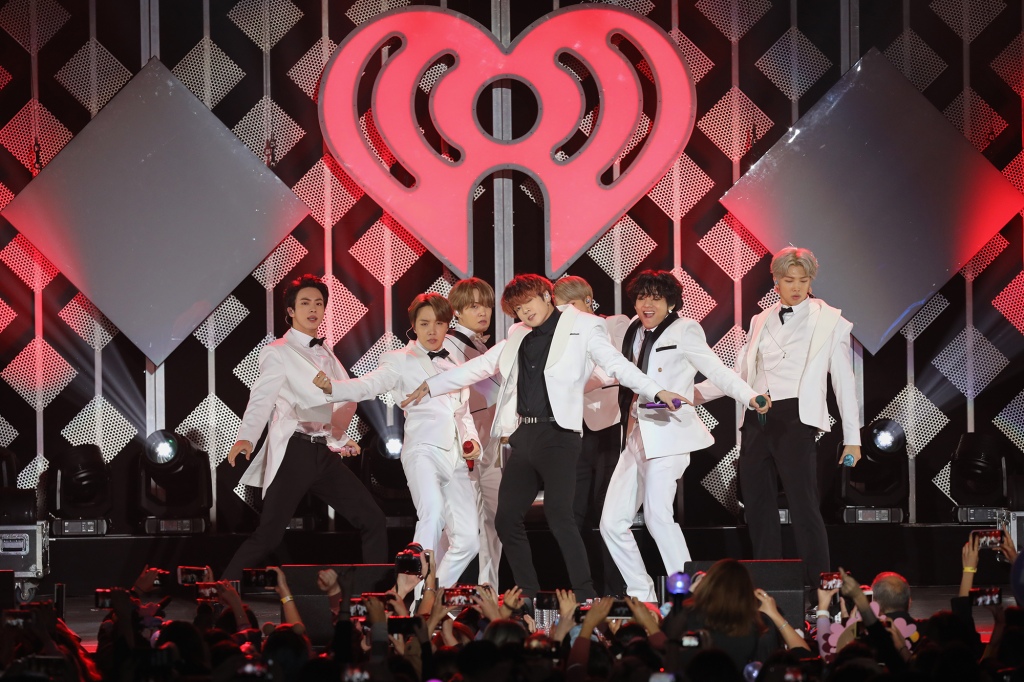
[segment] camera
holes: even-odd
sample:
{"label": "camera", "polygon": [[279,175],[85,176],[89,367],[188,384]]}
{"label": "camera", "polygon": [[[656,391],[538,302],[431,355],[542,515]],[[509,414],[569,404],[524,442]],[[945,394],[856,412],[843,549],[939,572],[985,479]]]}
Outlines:
{"label": "camera", "polygon": [[197,596],[198,598],[209,599],[216,599],[218,595],[218,584],[215,582],[196,582],[195,584]]}
{"label": "camera", "polygon": [[697,630],[684,632],[681,636],[680,643],[683,648],[688,649],[704,649],[708,643],[704,632]]}
{"label": "camera", "polygon": [[383,603],[386,612],[393,613],[394,609],[390,602],[396,596],[392,593],[386,592],[365,592],[361,594],[361,601],[366,608],[366,602],[371,599],[376,599]]}
{"label": "camera", "polygon": [[534,602],[534,608],[537,610],[559,610],[559,605],[556,592],[550,591],[539,591],[535,593]]}
{"label": "camera", "polygon": [[422,565],[421,558],[423,549],[418,543],[410,543],[404,549],[397,553],[395,560],[395,567],[396,573],[411,575],[422,577]]}
{"label": "camera", "polygon": [[197,610],[202,607],[206,607],[210,609],[215,617],[217,617],[224,611],[224,604],[217,599],[200,598],[196,599]]}
{"label": "camera", "polygon": [[365,618],[367,614],[366,606],[361,599],[354,598],[350,600],[349,613],[350,618]]}
{"label": "camera", "polygon": [[191,585],[206,580],[206,567],[182,566],[178,566],[177,571],[177,577],[179,585]]}
{"label": "camera", "polygon": [[444,591],[444,605],[447,606],[467,607],[473,605],[472,597],[478,596],[476,588],[472,586],[455,586]]}
{"label": "camera", "polygon": [[247,568],[243,569],[242,582],[242,587],[259,589],[270,588],[275,588],[278,583],[278,576],[277,572],[270,569]]}
{"label": "camera", "polygon": [[95,590],[94,594],[95,604],[95,609],[113,609],[111,590],[108,588],[100,588]]}
{"label": "camera", "polygon": [[389,635],[397,635],[410,636],[415,634],[415,627],[417,621],[423,622],[418,616],[397,617],[393,616],[387,618],[387,631]]}
{"label": "camera", "polygon": [[998,605],[1002,603],[1002,594],[1001,587],[984,587],[982,588],[971,588],[969,594],[972,604],[977,606]]}
{"label": "camera", "polygon": [[820,575],[820,589],[825,590],[829,590],[840,589],[842,585],[842,580],[840,572],[822,572]]}
{"label": "camera", "polygon": [[633,615],[628,603],[623,600],[617,599],[614,602],[606,618],[607,620],[620,619],[631,619]]}
{"label": "camera", "polygon": [[978,545],[979,549],[990,549],[994,550],[999,548],[1002,544],[1003,540],[1003,531],[999,529],[988,529],[984,530],[975,530],[971,532],[972,539],[978,537]]}
{"label": "camera", "polygon": [[30,626],[31,622],[31,612],[23,609],[5,609],[2,614],[2,626],[23,629]]}

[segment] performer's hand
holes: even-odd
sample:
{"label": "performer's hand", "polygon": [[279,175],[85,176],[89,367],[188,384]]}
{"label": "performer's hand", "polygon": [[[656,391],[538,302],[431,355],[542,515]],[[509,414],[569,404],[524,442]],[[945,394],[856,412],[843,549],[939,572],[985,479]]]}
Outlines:
{"label": "performer's hand", "polygon": [[839,458],[839,465],[842,465],[844,459],[847,454],[851,454],[853,457],[853,466],[855,467],[861,458],[861,447],[854,445],[846,445],[843,450]]}
{"label": "performer's hand", "polygon": [[[771,407],[771,397],[767,394],[763,394],[762,396],[756,396],[749,401],[749,406],[755,410],[760,414],[766,414]],[[757,404],[757,399],[760,397],[765,397],[765,404],[763,407]]]}
{"label": "performer's hand", "polygon": [[409,404],[417,405],[424,398],[429,396],[430,390],[426,382],[423,382],[416,390],[406,396],[406,398],[400,405],[401,408],[406,408]]}
{"label": "performer's hand", "polygon": [[319,371],[313,380],[314,385],[315,385],[322,390],[324,394],[329,395],[333,394],[333,386],[330,378],[322,371]]}
{"label": "performer's hand", "polygon": [[229,465],[234,467],[236,459],[240,454],[245,456],[246,461],[251,459],[253,444],[247,440],[238,440],[232,447],[227,457]]}
{"label": "performer's hand", "polygon": [[[676,411],[683,405],[681,404],[693,405],[692,401],[681,395],[666,390],[662,390],[654,397],[658,401],[664,403],[669,411]],[[681,402],[678,408],[674,403],[675,399]]]}
{"label": "performer's hand", "polygon": [[357,442],[350,439],[342,448],[339,454],[342,457],[353,457],[361,454],[361,449]]}
{"label": "performer's hand", "polygon": [[474,440],[470,440],[473,446],[473,450],[469,453],[463,453],[463,458],[466,460],[477,460],[481,455],[481,447],[478,441]]}

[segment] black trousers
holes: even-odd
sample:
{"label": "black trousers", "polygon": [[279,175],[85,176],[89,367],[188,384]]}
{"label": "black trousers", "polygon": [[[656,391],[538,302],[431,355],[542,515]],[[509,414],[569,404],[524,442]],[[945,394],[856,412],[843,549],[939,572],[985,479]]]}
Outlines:
{"label": "black trousers", "polygon": [[385,516],[367,489],[353,472],[342,462],[341,457],[326,446],[298,438],[291,438],[288,443],[281,465],[263,500],[263,507],[258,528],[238,549],[223,574],[223,579],[240,579],[243,568],[261,567],[266,558],[277,548],[294,513],[306,493],[312,493],[332,507],[358,530],[361,536],[363,563],[389,563]]}
{"label": "black trousers", "polygon": [[584,425],[581,454],[576,467],[576,488],[573,510],[576,523],[591,554],[600,554],[602,568],[601,595],[619,595],[625,593],[625,583],[604,542],[597,536],[593,545],[588,541],[593,534],[588,535],[599,523],[608,486],[621,452],[622,430],[619,424],[596,432]]}
{"label": "black trousers", "polygon": [[562,429],[553,423],[521,424],[509,439],[511,452],[505,466],[500,486],[495,525],[504,553],[511,567],[515,582],[527,596],[534,597],[540,586],[523,520],[543,484],[545,517],[561,551],[575,595],[579,600],[596,597],[585,547],[573,515],[573,504],[575,497],[576,467],[582,445],[579,433]]}
{"label": "black trousers", "polygon": [[758,421],[756,412],[748,409],[742,427],[742,441],[739,469],[741,492],[755,559],[782,559],[781,528],[778,511],[778,478],[782,481],[787,497],[798,553],[804,564],[807,585],[817,585],[820,572],[831,571],[827,536],[820,510],[817,475],[816,429],[800,422],[798,399],[774,401],[762,427]]}

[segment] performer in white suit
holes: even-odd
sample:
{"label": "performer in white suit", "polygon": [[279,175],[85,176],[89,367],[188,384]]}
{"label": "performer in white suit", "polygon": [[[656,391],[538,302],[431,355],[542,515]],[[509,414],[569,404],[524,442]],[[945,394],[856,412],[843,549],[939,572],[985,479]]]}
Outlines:
{"label": "performer in white suit", "polygon": [[[469,474],[474,484],[481,529],[478,584],[498,585],[498,571],[501,554],[501,544],[494,526],[501,475],[501,470],[497,450],[488,448],[488,435],[492,421],[500,383],[493,377],[489,377],[469,387],[469,406],[480,441],[483,454],[476,462]],[[453,285],[448,297],[457,323],[448,332],[443,345],[450,353],[449,359],[459,365],[486,352],[489,338],[486,333],[490,328],[495,300],[493,288],[485,281],[475,277],[458,281]]]}
{"label": "performer in white suit", "polygon": [[240,454],[249,459],[265,426],[270,422],[267,440],[240,480],[245,484],[262,487],[263,505],[258,530],[240,546],[224,573],[225,579],[240,579],[243,568],[258,567],[279,544],[288,524],[301,499],[310,492],[326,502],[361,532],[363,561],[367,563],[387,563],[387,540],[384,514],[360,480],[339,458],[358,455],[360,447],[345,434],[355,410],[355,403],[326,404],[321,390],[313,382],[322,376],[348,378],[340,362],[316,335],[326,308],[328,289],[319,278],[306,274],[288,284],[284,298],[290,328],[285,335],[262,349],[259,358],[260,375],[251,391],[238,436],[227,458],[232,467]]}
{"label": "performer in white suit", "polygon": [[[475,493],[465,460],[479,458],[480,446],[468,403],[469,391],[457,389],[406,409],[405,434],[401,459],[418,518],[413,540],[425,549],[436,550],[443,530],[447,530],[450,546],[437,568],[438,585],[442,588],[452,587],[479,550],[479,527]],[[416,338],[404,348],[382,354],[377,369],[359,378],[324,382],[322,387],[330,402],[374,400],[378,395],[390,392],[397,403],[429,377],[455,367],[442,345],[452,317],[452,309],[444,297],[435,293],[419,294],[409,307],[409,317]],[[472,451],[464,454],[463,445],[472,442]]]}
{"label": "performer in white suit", "polygon": [[557,310],[552,303],[552,283],[545,278],[530,274],[516,276],[503,290],[502,309],[521,320],[509,329],[508,338],[483,355],[449,371],[431,377],[408,396],[403,405],[414,404],[429,395],[443,395],[500,373],[502,380],[489,446],[494,449],[505,437],[512,449],[503,473],[495,524],[516,583],[529,598],[540,589],[524,524],[524,515],[535,499],[541,482],[545,491],[545,515],[562,553],[576,598],[584,599],[596,596],[584,546],[572,514],[576,462],[580,454],[584,389],[596,363],[612,376],[650,400],[685,401],[684,397],[663,388],[632,365],[611,345],[604,321],[570,306]]}
{"label": "performer in white suit", "polygon": [[[740,485],[755,559],[782,559],[780,523],[777,506],[777,477],[781,479],[787,495],[798,551],[804,563],[809,585],[817,584],[819,573],[831,570],[827,536],[821,515],[817,480],[816,433],[830,430],[826,400],[828,377],[830,373],[841,417],[845,446],[840,462],[849,455],[850,466],[860,460],[860,417],[851,357],[850,339],[852,324],[841,317],[841,311],[808,296],[819,266],[813,254],[807,249],[787,247],[774,256],[770,268],[781,301],[752,319],[747,344],[737,356],[737,372],[758,392],[769,394],[774,408],[762,427],[749,411],[741,428],[742,442],[739,463]],[[704,402],[722,396],[720,389],[703,381],[697,388],[696,402]]]}
{"label": "performer in white suit", "polygon": [[[657,602],[653,581],[646,571],[639,549],[629,526],[642,504],[646,526],[658,547],[668,575],[682,571],[690,556],[681,528],[674,520],[674,504],[678,483],[690,461],[690,453],[710,446],[714,441],[692,405],[685,405],[676,412],[638,407],[636,397],[627,390],[622,390],[621,410],[626,426],[626,442],[608,488],[600,524],[601,533],[626,583],[627,594],[647,602]],[[756,393],[719,359],[707,343],[701,327],[696,321],[677,315],[682,302],[681,286],[671,272],[646,270],[637,275],[627,288],[628,299],[633,301],[637,315],[624,336],[623,351],[648,376],[682,388],[683,395],[692,399],[694,375],[699,371],[737,400],[757,409]]]}

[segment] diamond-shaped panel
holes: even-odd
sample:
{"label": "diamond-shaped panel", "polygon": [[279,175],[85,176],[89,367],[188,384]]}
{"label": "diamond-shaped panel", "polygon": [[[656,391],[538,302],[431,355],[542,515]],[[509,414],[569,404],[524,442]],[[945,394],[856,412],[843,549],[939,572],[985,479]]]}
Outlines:
{"label": "diamond-shaped panel", "polygon": [[728,39],[733,42],[737,41],[773,6],[769,0],[699,0],[696,4],[696,8]]}
{"label": "diamond-shaped panel", "polygon": [[[1007,126],[1006,122],[972,87],[965,92],[970,109],[971,129],[968,138],[979,152],[983,152],[989,145]],[[957,97],[944,111],[948,119],[962,132],[966,134],[964,116],[964,101],[965,95],[962,91]]]}
{"label": "diamond-shaped panel", "polygon": [[773,288],[766,293],[758,302],[758,306],[763,310],[766,310],[776,303],[780,301],[780,296],[777,290]]}
{"label": "diamond-shaped panel", "polygon": [[0,299],[0,333],[2,333],[11,322],[17,317],[17,313],[2,299]]}
{"label": "diamond-shaped panel", "polygon": [[0,415],[0,447],[8,448],[18,435],[18,431]]}
{"label": "diamond-shaped panel", "polygon": [[[381,355],[386,352],[402,348],[406,345],[392,332],[388,332],[374,343],[351,368],[352,376],[361,376],[376,369]],[[389,392],[378,396],[383,403],[389,406],[396,405]]]}
{"label": "diamond-shaped panel", "polygon": [[690,39],[677,28],[673,28],[669,33],[670,37],[677,43],[686,60],[691,76],[695,83],[699,83],[702,78],[713,68],[714,64]]}
{"label": "diamond-shaped panel", "polygon": [[209,455],[211,466],[215,467],[225,460],[235,442],[241,420],[228,406],[215,395],[210,394],[176,427],[175,432],[187,438],[199,449]]}
{"label": "diamond-shaped panel", "polygon": [[325,66],[337,47],[336,43],[329,38],[321,36],[292,68],[286,73],[304,93],[314,101],[317,101],[321,75]]}
{"label": "diamond-shaped panel", "polygon": [[267,141],[267,118],[269,115],[270,131],[274,143],[273,158],[275,163],[279,162],[306,133],[276,102],[264,96],[243,118],[232,130],[252,152],[261,158],[265,156]]}
{"label": "diamond-shaped panel", "polygon": [[640,120],[638,121],[637,126],[626,145],[620,154],[619,160],[624,159],[647,135],[650,129],[651,121],[647,115],[641,112]]}
{"label": "diamond-shaped panel", "polygon": [[956,501],[951,497],[951,488],[950,484],[951,470],[951,463],[947,462],[941,470],[936,475],[932,480],[933,484],[941,491],[956,505]]}
{"label": "diamond-shaped panel", "polygon": [[715,300],[682,268],[675,268],[671,271],[682,287],[682,303],[680,314],[684,317],[690,318],[699,322],[704,319],[717,304]]}
{"label": "diamond-shaped panel", "polygon": [[732,368],[736,366],[737,358],[740,351],[746,343],[746,333],[744,329],[737,325],[733,325],[712,348],[712,349],[726,367]]}
{"label": "diamond-shaped panel", "polygon": [[369,428],[360,418],[358,414],[354,414],[346,431],[346,435],[355,442],[360,442],[365,435],[369,432]]}
{"label": "diamond-shaped panel", "polygon": [[[7,366],[0,375],[29,405],[39,410],[45,408],[79,373],[44,340],[36,336]],[[40,395],[37,404],[37,391]]]}
{"label": "diamond-shaped panel", "polygon": [[0,91],[12,80],[12,76],[7,70],[0,66]]}
{"label": "diamond-shaped panel", "polygon": [[425,94],[429,94],[432,89],[439,81],[441,77],[449,68],[447,64],[443,63],[436,63],[424,72],[418,86]]}
{"label": "diamond-shaped panel", "polygon": [[249,486],[240,482],[235,487],[233,491],[238,497],[241,500],[254,511],[258,511],[256,507],[258,496],[258,492],[260,488]]}
{"label": "diamond-shaped panel", "polygon": [[14,193],[9,190],[6,186],[0,183],[0,210],[1,212],[14,197]]}
{"label": "diamond-shaped panel", "polygon": [[[30,24],[32,0],[10,0],[0,11],[0,26],[8,33],[27,51],[31,52],[32,28]],[[35,0],[36,50],[42,49],[67,21],[71,15],[57,0]]]}
{"label": "diamond-shaped panel", "polygon": [[[55,75],[55,77],[93,116],[130,80],[132,73],[123,65],[101,44],[93,38],[82,47]],[[93,87],[95,87],[95,104],[93,100]],[[93,64],[96,77],[93,82]]]}
{"label": "diamond-shaped panel", "polygon": [[530,200],[543,210],[544,208],[544,196],[538,183],[532,177],[526,176],[519,187]]}
{"label": "diamond-shaped panel", "polygon": [[991,68],[1020,96],[1024,97],[1024,34],[1018,34],[1011,42],[991,63]]}
{"label": "diamond-shaped panel", "polygon": [[38,489],[38,485],[41,474],[47,470],[49,462],[41,455],[37,454],[33,459],[17,476],[17,487],[20,489]]}
{"label": "diamond-shaped panel", "polygon": [[354,182],[331,155],[326,154],[294,185],[293,190],[306,204],[310,209],[311,214],[324,228],[331,228],[349,211],[364,194],[363,190]]}
{"label": "diamond-shaped panel", "polygon": [[395,164],[396,160],[395,156],[387,146],[375,123],[375,120],[373,116],[372,109],[368,109],[359,119],[360,129],[366,142],[371,150],[385,168],[389,169]]}
{"label": "diamond-shaped panel", "polygon": [[[973,399],[1009,364],[1009,360],[973,326],[964,330],[941,352],[932,360],[932,364],[937,368],[966,396]],[[973,346],[973,377],[969,376],[967,370],[968,349],[967,344],[968,333],[970,334]]]}
{"label": "diamond-shaped panel", "polygon": [[733,446],[729,451],[708,473],[702,480],[701,484],[722,506],[735,515],[740,514],[740,504],[738,498],[738,465],[740,453],[740,446]]}
{"label": "diamond-shaped panel", "polygon": [[940,294],[935,294],[915,315],[901,330],[901,334],[909,341],[915,341],[924,331],[948,306],[949,302],[945,297]]}
{"label": "diamond-shaped panel", "polygon": [[80,292],[59,312],[59,317],[96,351],[102,350],[113,338],[118,333],[117,329],[95,305]]}
{"label": "diamond-shaped panel", "polygon": [[666,215],[678,221],[691,210],[696,203],[714,187],[714,182],[685,152],[676,161],[661,180],[648,193],[648,197],[652,199]]}
{"label": "diamond-shaped panel", "polygon": [[917,456],[949,421],[948,417],[915,386],[908,385],[876,416],[874,421],[884,418],[892,419],[902,426],[906,435],[908,456],[912,458]]}
{"label": "diamond-shaped panel", "polygon": [[1002,0],[971,0],[967,3],[963,0],[935,0],[928,5],[961,39],[971,42],[1004,10],[1006,3]]}
{"label": "diamond-shaped panel", "polygon": [[921,91],[925,90],[948,66],[935,51],[931,49],[917,33],[908,28],[885,50],[884,54],[904,75],[910,81]]}
{"label": "diamond-shaped panel", "polygon": [[354,243],[348,252],[384,286],[392,286],[415,262],[427,250],[421,243],[392,217],[385,213],[370,229]]}
{"label": "diamond-shaped panel", "polygon": [[696,412],[699,418],[708,430],[711,431],[719,424],[718,420],[702,405],[698,405],[696,408]]}
{"label": "diamond-shaped panel", "polygon": [[126,445],[139,435],[138,429],[109,402],[103,396],[95,396],[72,420],[60,433],[71,445],[94,444],[100,448],[104,461],[108,463],[123,450]]}
{"label": "diamond-shaped panel", "polygon": [[654,249],[657,245],[651,237],[629,216],[625,215],[588,250],[587,254],[617,283],[623,282],[633,271]]}
{"label": "diamond-shaped panel", "polygon": [[740,222],[735,216],[730,213],[724,216],[712,229],[699,240],[698,245],[721,269],[735,281],[739,281],[768,252],[761,244]]}
{"label": "diamond-shaped panel", "polygon": [[833,63],[795,26],[789,29],[767,52],[758,59],[755,65],[767,77],[792,101],[797,100],[827,72]]}
{"label": "diamond-shaped panel", "polygon": [[1024,335],[1024,271],[1017,274],[1011,282],[993,300],[993,306],[1012,324]]}
{"label": "diamond-shaped panel", "polygon": [[365,22],[382,13],[400,7],[404,7],[410,5],[410,0],[356,0],[345,13],[345,16],[349,18],[354,24],[358,25]]}
{"label": "diamond-shaped panel", "polygon": [[[1014,186],[1018,191],[1024,194],[1024,151],[1022,151],[1003,169],[1002,173]],[[1024,217],[1024,208],[1020,212]]]}
{"label": "diamond-shaped panel", "polygon": [[242,0],[228,12],[228,16],[262,51],[268,51],[303,17],[303,12],[289,0],[269,0],[269,11],[264,15],[263,0]]}
{"label": "diamond-shaped panel", "polygon": [[271,335],[267,335],[253,348],[233,370],[233,373],[247,388],[252,389],[259,375],[259,355],[261,350],[267,345],[276,339]]}
{"label": "diamond-shaped panel", "polygon": [[770,118],[762,111],[738,88],[732,87],[700,120],[697,125],[712,142],[731,160],[736,161],[742,158],[758,140],[765,136],[773,124]]}
{"label": "diamond-shaped panel", "polygon": [[36,158],[35,145],[36,139],[33,134],[33,116],[37,117],[39,132],[39,164],[44,167],[71,140],[72,134],[47,108],[35,100],[29,100],[24,106],[0,131],[0,144],[4,147],[26,168],[31,171],[35,170]]}
{"label": "diamond-shaped panel", "polygon": [[993,419],[993,423],[1021,450],[1024,451],[1024,391],[1022,391]]}
{"label": "diamond-shaped panel", "polygon": [[232,294],[220,304],[197,328],[193,334],[209,351],[215,350],[249,313],[248,309]]}
{"label": "diamond-shaped panel", "polygon": [[331,273],[322,278],[329,291],[328,307],[324,318],[318,330],[318,334],[326,338],[329,345],[333,347],[359,322],[368,311],[367,307],[339,280]]}
{"label": "diamond-shaped panel", "polygon": [[629,9],[642,16],[646,16],[654,9],[655,4],[649,0],[592,0],[595,2],[619,6]]}
{"label": "diamond-shaped panel", "polygon": [[995,259],[1009,244],[1007,240],[1000,234],[996,233],[988,243],[961,269],[960,274],[970,281],[974,281]]}
{"label": "diamond-shaped panel", "polygon": [[245,77],[245,72],[220,48],[205,36],[200,42],[196,44],[174,68],[172,72],[201,100],[205,98],[206,80],[206,59],[209,54],[210,108],[214,107]]}
{"label": "diamond-shaped panel", "polygon": [[43,288],[59,274],[57,269],[21,234],[19,234],[0,251],[0,260],[8,266],[22,281],[34,291]]}
{"label": "diamond-shaped panel", "polygon": [[269,291],[274,289],[303,258],[309,251],[297,240],[290,235],[253,271],[252,276],[258,281]]}

